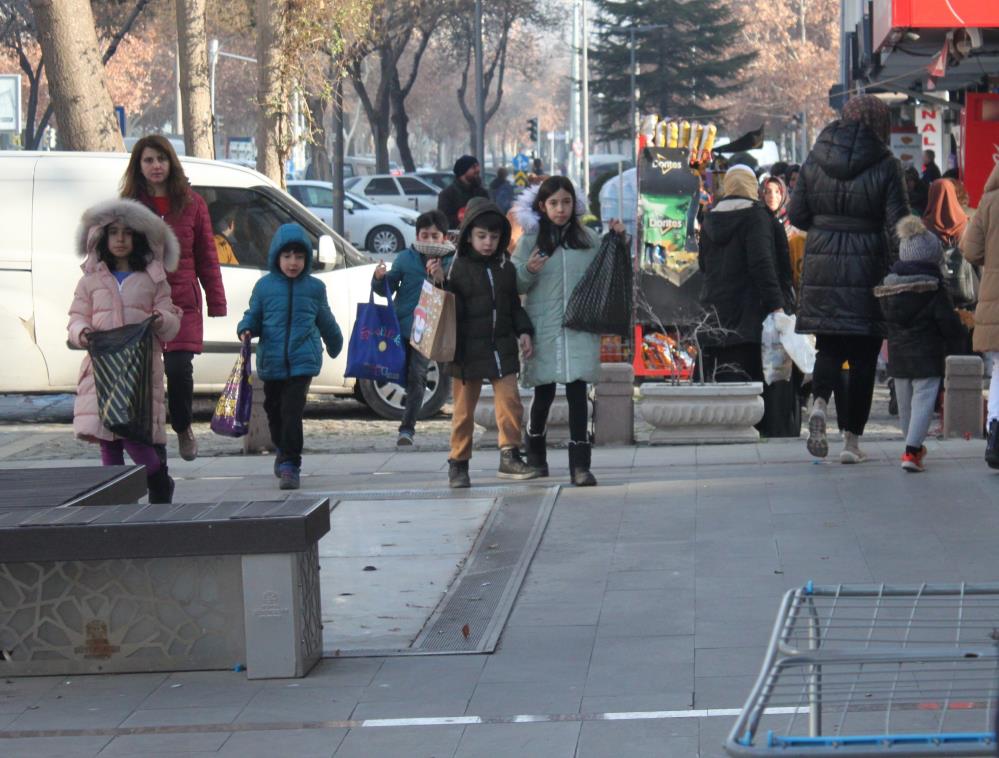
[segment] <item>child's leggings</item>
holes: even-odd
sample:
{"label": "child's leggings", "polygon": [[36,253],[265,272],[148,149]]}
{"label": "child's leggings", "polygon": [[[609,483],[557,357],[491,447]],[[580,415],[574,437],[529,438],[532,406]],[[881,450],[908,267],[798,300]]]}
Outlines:
{"label": "child's leggings", "polygon": [[933,415],[940,383],[940,377],[914,378],[894,378],[895,389],[898,401],[899,413],[902,430],[906,438],[906,447],[921,448],[927,434]]}
{"label": "child's leggings", "polygon": [[161,465],[160,457],[153,446],[128,440],[119,440],[110,441],[101,440],[100,444],[102,465],[108,466],[113,465],[124,465],[124,452],[127,451],[130,457],[136,465],[145,465],[147,475],[155,474],[159,469]]}

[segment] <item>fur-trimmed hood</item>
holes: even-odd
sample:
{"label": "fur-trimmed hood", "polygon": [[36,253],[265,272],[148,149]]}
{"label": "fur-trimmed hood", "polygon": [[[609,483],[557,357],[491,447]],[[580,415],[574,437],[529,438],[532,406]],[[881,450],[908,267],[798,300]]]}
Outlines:
{"label": "fur-trimmed hood", "polygon": [[[533,207],[541,185],[537,184],[526,188],[512,205],[510,212],[514,220],[520,227],[524,234],[536,234],[540,227],[540,215]],[[585,199],[576,191],[576,216],[585,216],[587,209]]]}
{"label": "fur-trimmed hood", "polygon": [[875,297],[882,298],[909,292],[915,293],[934,292],[940,288],[940,282],[939,278],[927,275],[902,275],[891,273],[885,277],[883,283],[874,289]]}
{"label": "fur-trimmed hood", "polygon": [[151,267],[158,263],[167,272],[174,272],[177,268],[180,256],[180,246],[173,232],[167,224],[139,201],[117,198],[97,204],[84,212],[76,235],[76,252],[85,259],[81,267],[85,271],[92,271],[100,261],[96,246],[103,228],[118,219],[128,227],[143,234],[148,241],[152,252]]}

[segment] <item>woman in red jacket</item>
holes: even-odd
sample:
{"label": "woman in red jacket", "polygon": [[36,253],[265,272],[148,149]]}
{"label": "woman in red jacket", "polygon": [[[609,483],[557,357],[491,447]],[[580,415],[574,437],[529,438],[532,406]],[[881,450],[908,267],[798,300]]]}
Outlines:
{"label": "woman in red jacket", "polygon": [[192,189],[171,143],[159,134],[142,137],[135,145],[121,185],[121,196],[141,201],[163,219],[174,232],[181,246],[180,262],[176,270],[168,275],[173,303],[183,311],[180,330],[176,337],[164,345],[164,363],[167,380],[167,397],[171,426],[178,436],[180,456],[185,460],[194,460],[197,455],[197,442],[191,427],[193,392],[193,356],[203,350],[202,288],[204,288],[209,318],[226,316],[226,299],[214,241],[212,224],[205,200]]}

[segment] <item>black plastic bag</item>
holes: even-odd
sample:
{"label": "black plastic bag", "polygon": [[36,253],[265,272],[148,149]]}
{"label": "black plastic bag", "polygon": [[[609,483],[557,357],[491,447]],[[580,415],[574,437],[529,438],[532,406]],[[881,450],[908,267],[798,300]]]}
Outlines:
{"label": "black plastic bag", "polygon": [[104,427],[119,437],[149,445],[153,444],[153,407],[152,384],[153,356],[153,317],[144,321],[110,330],[90,333],[88,337],[88,349],[93,368],[100,420]]}
{"label": "black plastic bag", "polygon": [[611,232],[604,236],[600,249],[569,298],[563,320],[563,326],[575,330],[600,334],[630,336],[633,295],[633,271],[625,236]]}

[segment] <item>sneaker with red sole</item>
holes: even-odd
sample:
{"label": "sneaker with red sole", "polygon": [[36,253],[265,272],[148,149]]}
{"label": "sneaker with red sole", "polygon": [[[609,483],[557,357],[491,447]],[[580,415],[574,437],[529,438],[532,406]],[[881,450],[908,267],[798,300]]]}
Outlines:
{"label": "sneaker with red sole", "polygon": [[923,460],[926,454],[926,448],[924,446],[920,448],[919,452],[914,454],[907,452],[902,456],[901,466],[905,471],[916,473],[925,471]]}

